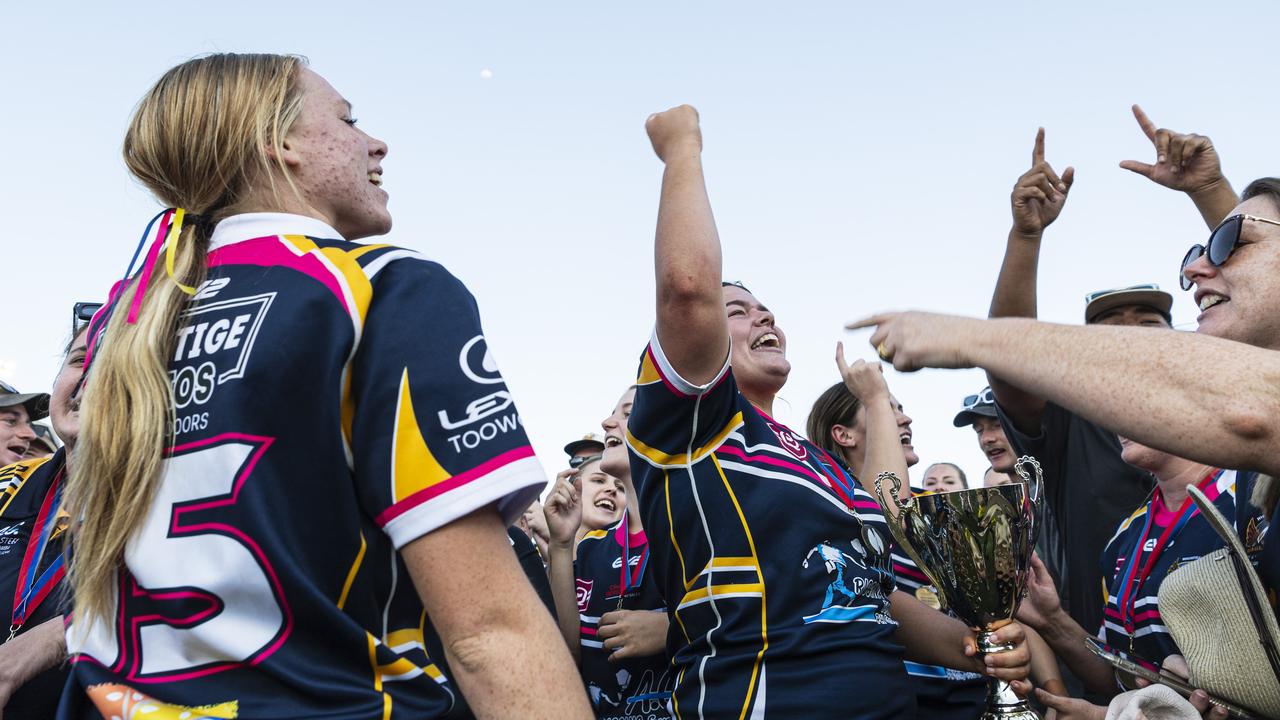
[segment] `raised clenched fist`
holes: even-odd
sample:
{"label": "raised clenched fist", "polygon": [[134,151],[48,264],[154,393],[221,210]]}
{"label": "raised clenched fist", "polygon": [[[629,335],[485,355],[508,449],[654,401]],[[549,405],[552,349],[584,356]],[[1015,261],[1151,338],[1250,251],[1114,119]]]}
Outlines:
{"label": "raised clenched fist", "polygon": [[664,163],[668,162],[683,150],[696,154],[700,153],[702,144],[698,113],[692,106],[682,105],[665,111],[651,115],[646,121],[645,127],[655,152]]}

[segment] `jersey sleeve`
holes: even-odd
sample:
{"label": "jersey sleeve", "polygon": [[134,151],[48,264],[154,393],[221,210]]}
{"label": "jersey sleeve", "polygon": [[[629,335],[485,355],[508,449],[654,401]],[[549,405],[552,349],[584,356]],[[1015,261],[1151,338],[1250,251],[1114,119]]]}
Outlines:
{"label": "jersey sleeve", "polygon": [[728,435],[743,424],[742,402],[730,366],[730,358],[726,356],[724,365],[711,381],[703,385],[696,385],[682,378],[668,362],[655,332],[641,357],[636,394],[627,430],[627,443],[633,452],[655,467],[677,467],[696,463],[720,446]]}
{"label": "jersey sleeve", "polygon": [[372,278],[372,296],[351,370],[351,449],[360,500],[397,548],[475,510],[495,503],[506,524],[512,522],[546,485],[546,479],[530,445],[512,397],[487,348],[476,303],[463,284],[436,263],[409,256],[381,266]]}

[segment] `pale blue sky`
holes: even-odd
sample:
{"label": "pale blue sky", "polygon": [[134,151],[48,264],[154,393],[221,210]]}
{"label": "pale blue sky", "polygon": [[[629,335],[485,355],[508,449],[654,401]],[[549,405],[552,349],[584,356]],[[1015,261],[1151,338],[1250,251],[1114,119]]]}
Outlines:
{"label": "pale blue sky", "polygon": [[[1211,135],[1238,190],[1253,177],[1275,173],[1277,98],[1275,36],[1280,7],[1272,3],[676,3],[232,3],[201,5],[162,3],[21,3],[6,10],[7,40],[0,49],[7,110],[0,119],[10,169],[0,179],[7,230],[3,248],[10,302],[0,324],[0,375],[25,390],[48,388],[75,300],[99,299],[123,268],[155,203],[128,178],[118,154],[133,103],[166,68],[195,54],[218,50],[300,52],[353,103],[363,128],[391,145],[384,178],[396,223],[387,241],[422,250],[450,267],[478,295],[490,342],[549,475],[563,466],[560,445],[594,428],[629,381],[652,324],[652,238],[661,169],[642,130],[646,114],[688,101],[702,112],[708,181],[725,248],[725,276],[744,280],[779,315],[794,368],[779,418],[801,429],[811,401],[837,377],[831,356],[843,322],[879,309],[913,307],[985,315],[1009,224],[1008,191],[1027,166],[1036,126],[1046,126],[1049,162],[1077,167],[1077,182],[1062,217],[1046,237],[1041,276],[1041,317],[1078,323],[1087,291],[1153,280],[1176,292],[1176,262],[1207,233],[1187,200],[1116,167],[1118,160],[1154,155],[1128,110],[1140,102],[1157,124]],[[961,397],[985,384],[980,372],[893,374],[890,386],[912,414],[922,463],[954,459],[973,475],[986,468],[970,431],[950,427]],[[1196,313],[1189,298],[1178,292],[1174,321],[1191,327]],[[873,355],[860,334],[850,338],[852,354]]]}

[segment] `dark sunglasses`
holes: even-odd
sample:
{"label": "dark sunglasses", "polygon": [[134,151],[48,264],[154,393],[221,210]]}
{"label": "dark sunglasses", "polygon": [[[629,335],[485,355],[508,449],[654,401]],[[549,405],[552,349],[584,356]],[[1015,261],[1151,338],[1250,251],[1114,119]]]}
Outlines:
{"label": "dark sunglasses", "polygon": [[599,460],[603,457],[598,454],[597,455],[583,456],[574,456],[569,459],[569,465],[571,469],[577,469],[588,462]]}
{"label": "dark sunglasses", "polygon": [[1190,289],[1193,283],[1186,275],[1187,267],[1201,257],[1206,255],[1210,264],[1216,267],[1222,266],[1236,249],[1244,221],[1251,220],[1274,225],[1280,225],[1279,221],[1246,214],[1238,214],[1225,219],[1212,231],[1209,239],[1205,245],[1195,244],[1188,250],[1181,263],[1179,274],[1180,287],[1185,291]]}
{"label": "dark sunglasses", "polygon": [[975,408],[980,405],[994,405],[995,401],[992,389],[988,387],[978,394],[970,395],[966,396],[963,401],[963,410],[970,410]]}
{"label": "dark sunglasses", "polygon": [[103,306],[103,303],[89,302],[76,302],[73,307],[73,331],[78,333],[82,326],[90,322],[99,309]]}

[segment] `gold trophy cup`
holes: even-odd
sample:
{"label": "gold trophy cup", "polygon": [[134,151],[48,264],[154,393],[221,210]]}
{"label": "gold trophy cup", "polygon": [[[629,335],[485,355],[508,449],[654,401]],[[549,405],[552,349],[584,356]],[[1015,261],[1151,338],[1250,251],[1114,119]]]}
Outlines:
{"label": "gold trophy cup", "polygon": [[[1042,477],[1040,464],[1031,456],[1022,456],[1014,466],[1023,482],[999,486],[915,496],[904,501],[900,496],[903,481],[893,473],[880,473],[875,482],[877,497],[891,531],[900,546],[933,583],[943,609],[949,609],[976,632],[979,653],[1002,652],[1013,647],[992,642],[994,631],[1011,621],[1026,590],[1030,561],[1037,539]],[[1008,683],[991,678],[983,720],[1039,720],[1038,714],[1012,691]],[[884,480],[891,480],[890,501],[881,486]],[[1024,467],[1028,465],[1034,470],[1034,481]]]}

